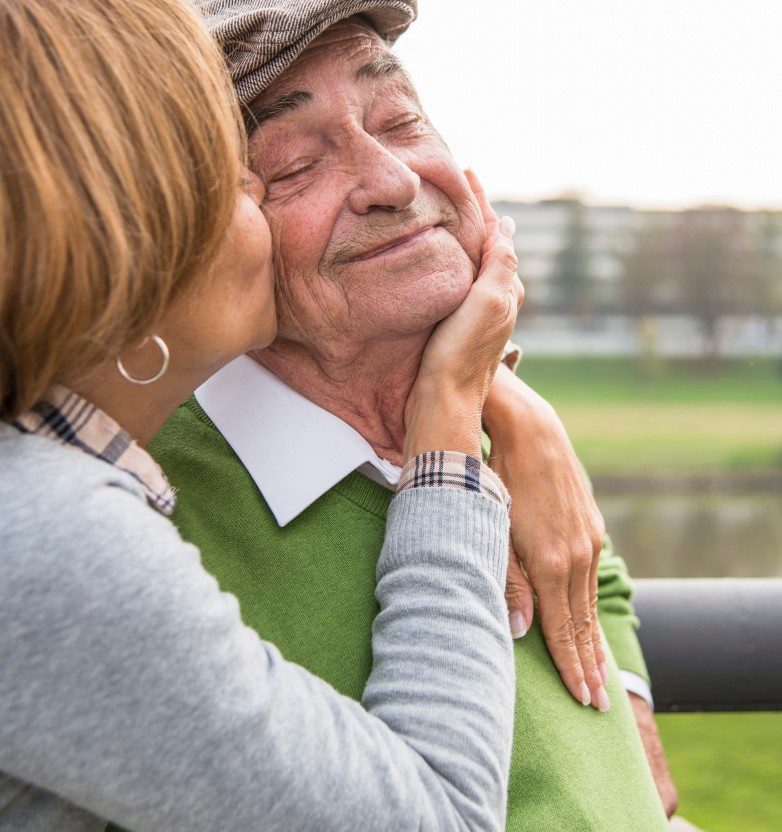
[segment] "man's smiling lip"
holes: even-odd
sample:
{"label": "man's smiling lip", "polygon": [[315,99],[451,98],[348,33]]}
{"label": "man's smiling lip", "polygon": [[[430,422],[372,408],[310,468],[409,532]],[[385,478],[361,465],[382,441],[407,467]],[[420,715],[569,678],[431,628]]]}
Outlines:
{"label": "man's smiling lip", "polygon": [[439,225],[431,224],[415,232],[398,237],[382,245],[356,256],[348,258],[347,262],[358,262],[368,260],[387,253],[393,251],[399,250],[415,244],[440,227]]}

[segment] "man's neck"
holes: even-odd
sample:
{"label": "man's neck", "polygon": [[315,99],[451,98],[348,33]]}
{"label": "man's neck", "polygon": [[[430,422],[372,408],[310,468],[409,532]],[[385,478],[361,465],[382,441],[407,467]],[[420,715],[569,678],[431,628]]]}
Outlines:
{"label": "man's neck", "polygon": [[361,434],[379,456],[397,465],[402,465],[405,434],[404,411],[409,393],[417,375],[423,351],[430,334],[426,333],[395,340],[374,341],[325,355],[299,343],[280,339],[267,349],[250,353],[251,357],[307,398],[340,418]]}

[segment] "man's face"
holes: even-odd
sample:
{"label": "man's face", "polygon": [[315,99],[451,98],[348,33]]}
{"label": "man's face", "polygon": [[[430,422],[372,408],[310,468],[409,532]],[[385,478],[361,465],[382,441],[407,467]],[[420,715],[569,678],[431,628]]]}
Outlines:
{"label": "man's face", "polygon": [[299,341],[361,341],[410,335],[426,331],[461,304],[477,272],[484,229],[480,212],[466,180],[443,141],[426,118],[411,83],[384,43],[369,27],[354,19],[334,26],[314,41],[289,70],[252,105],[260,125],[250,135],[250,165],[266,184],[265,212],[271,225],[278,261],[280,335]]}

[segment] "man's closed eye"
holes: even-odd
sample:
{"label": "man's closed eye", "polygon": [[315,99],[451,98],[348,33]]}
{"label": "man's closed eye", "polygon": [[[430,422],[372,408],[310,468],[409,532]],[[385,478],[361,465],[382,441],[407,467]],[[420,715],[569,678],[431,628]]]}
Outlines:
{"label": "man's closed eye", "polygon": [[384,132],[400,131],[411,130],[419,127],[423,122],[423,117],[419,115],[415,115],[413,116],[406,116],[401,120],[396,123],[393,123],[384,129]]}
{"label": "man's closed eye", "polygon": [[300,175],[313,169],[316,163],[312,161],[276,175],[271,178],[269,184],[293,180]]}

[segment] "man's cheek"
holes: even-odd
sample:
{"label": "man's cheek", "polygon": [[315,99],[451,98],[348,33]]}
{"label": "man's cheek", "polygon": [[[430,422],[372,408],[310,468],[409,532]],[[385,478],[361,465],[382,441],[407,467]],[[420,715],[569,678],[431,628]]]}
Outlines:
{"label": "man's cheek", "polygon": [[289,270],[299,272],[316,271],[321,253],[318,242],[319,238],[319,229],[311,224],[303,212],[267,211],[265,212],[271,231],[273,251],[278,262],[282,262]]}

